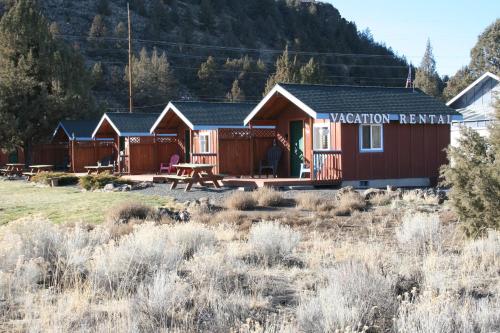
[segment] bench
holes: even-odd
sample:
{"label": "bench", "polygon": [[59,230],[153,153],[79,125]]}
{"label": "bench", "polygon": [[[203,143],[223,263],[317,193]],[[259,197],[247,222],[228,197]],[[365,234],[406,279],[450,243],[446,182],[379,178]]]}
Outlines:
{"label": "bench", "polygon": [[30,181],[32,177],[36,175],[38,173],[30,172],[23,172],[22,175],[27,176],[27,180]]}

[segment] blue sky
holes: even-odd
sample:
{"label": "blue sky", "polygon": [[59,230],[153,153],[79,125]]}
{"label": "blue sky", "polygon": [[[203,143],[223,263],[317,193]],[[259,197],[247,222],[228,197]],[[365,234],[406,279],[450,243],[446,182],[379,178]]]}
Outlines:
{"label": "blue sky", "polygon": [[399,54],[404,55],[415,65],[419,64],[424,53],[427,39],[430,38],[437,64],[437,68],[440,75],[453,75],[460,67],[469,63],[471,48],[475,45],[478,35],[490,24],[500,17],[500,0],[419,0],[415,1],[395,0],[324,0],[334,5],[347,20],[355,22],[359,30],[369,27],[376,41],[384,42]]}

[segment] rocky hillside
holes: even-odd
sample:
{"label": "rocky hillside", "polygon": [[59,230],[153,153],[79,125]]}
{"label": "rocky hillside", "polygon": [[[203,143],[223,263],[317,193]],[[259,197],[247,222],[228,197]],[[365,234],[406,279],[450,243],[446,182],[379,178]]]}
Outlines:
{"label": "rocky hillside", "polygon": [[[274,72],[276,59],[287,45],[291,56],[297,56],[297,65],[306,64],[312,56],[322,70],[321,83],[400,86],[404,84],[407,72],[405,59],[395,56],[391,49],[374,42],[369,32],[359,32],[355,24],[344,19],[336,8],[329,4],[321,3],[310,4],[295,0],[183,0],[131,0],[133,35],[133,47],[138,66],[133,70],[138,78],[134,85],[137,94],[136,105],[146,111],[157,111],[157,105],[166,103],[170,98],[192,98],[210,100],[225,99],[236,79],[246,101],[261,98],[267,78]],[[125,71],[127,60],[127,0],[42,0],[39,5],[50,23],[53,33],[80,50],[94,76],[96,97],[105,106],[118,110],[127,106],[127,85]],[[0,0],[4,12],[14,0]],[[160,57],[164,51],[167,59]],[[156,47],[157,55],[151,55]]]}

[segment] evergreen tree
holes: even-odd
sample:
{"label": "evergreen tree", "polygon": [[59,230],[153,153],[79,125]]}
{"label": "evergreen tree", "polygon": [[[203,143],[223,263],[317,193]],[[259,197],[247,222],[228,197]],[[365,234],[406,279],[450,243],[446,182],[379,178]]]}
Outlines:
{"label": "evergreen tree", "polygon": [[479,37],[477,43],[471,51],[471,61],[469,66],[474,73],[474,77],[479,77],[488,71],[492,73],[500,75],[500,19],[497,19],[494,23],[487,28]]}
{"label": "evergreen tree", "polygon": [[91,117],[95,108],[90,93],[91,80],[80,55],[53,37],[49,30],[48,23],[39,11],[34,0],[18,0],[12,8],[1,18],[0,25],[0,136],[2,146],[22,145],[28,157],[32,143],[46,140],[59,120],[66,118]]}
{"label": "evergreen tree", "polygon": [[88,36],[88,40],[95,46],[99,46],[103,44],[103,40],[100,38],[106,37],[107,35],[107,29],[105,24],[104,19],[101,15],[96,15],[94,18],[90,28]]}
{"label": "evergreen tree", "polygon": [[215,26],[215,19],[211,2],[210,0],[202,0],[201,3],[200,7],[199,20],[200,23],[202,28],[206,31],[210,31],[211,32],[214,30]]}
{"label": "evergreen tree", "polygon": [[[114,37],[121,39],[123,39],[127,38],[127,28],[124,22],[119,22],[116,26],[114,30]],[[122,40],[118,40],[116,43],[116,47],[119,48],[121,48],[125,46],[126,45],[126,41]]]}
{"label": "evergreen tree", "polygon": [[443,92],[443,98],[445,101],[449,101],[457,95],[474,81],[474,76],[472,72],[468,66],[464,66],[452,77],[447,82]]}
{"label": "evergreen tree", "polygon": [[297,62],[297,57],[294,57],[293,60],[290,59],[288,51],[288,47],[286,47],[282,55],[277,59],[276,64],[276,69],[275,73],[270,76],[267,81],[266,84],[264,95],[268,93],[277,83],[295,83],[300,82],[300,71]]}
{"label": "evergreen tree", "polygon": [[417,70],[414,83],[415,87],[420,89],[427,94],[436,97],[440,96],[439,85],[440,87],[440,79],[437,73],[436,68],[436,63],[434,57],[430,40],[428,40],[425,53],[420,66]]}
{"label": "evergreen tree", "polygon": [[300,72],[300,82],[303,84],[316,84],[323,83],[324,81],[324,74],[321,69],[319,65],[319,64],[314,61],[314,58],[311,58],[308,63],[301,67]]}
{"label": "evergreen tree", "polygon": [[239,85],[239,81],[237,79],[233,82],[231,90],[227,93],[226,98],[228,101],[233,102],[240,102],[245,100],[245,95],[243,91],[241,89]]}
{"label": "evergreen tree", "polygon": [[49,27],[49,30],[52,35],[53,36],[55,37],[60,34],[59,24],[58,26],[57,22],[52,22]]}
{"label": "evergreen tree", "polygon": [[219,80],[217,63],[213,57],[209,56],[207,59],[207,61],[201,64],[197,74],[199,81],[199,89],[202,99],[216,98],[220,97],[223,91]]}
{"label": "evergreen tree", "polygon": [[[167,103],[177,96],[178,84],[173,72],[170,67],[166,54],[164,52],[160,55],[155,48],[150,56],[144,47],[140,53],[139,58],[132,57],[132,66],[134,97],[137,104],[154,104]],[[127,83],[129,81],[128,72],[128,66],[126,66],[124,78]]]}
{"label": "evergreen tree", "polygon": [[101,87],[102,83],[103,83],[104,73],[101,62],[96,62],[92,68],[91,73],[91,74],[93,85],[96,87]]}
{"label": "evergreen tree", "polygon": [[457,147],[452,145],[448,150],[448,157],[452,163],[442,168],[441,173],[444,179],[443,185],[452,187],[449,194],[453,208],[459,217],[467,236],[476,237],[484,235],[488,229],[500,230],[500,220],[498,216],[500,208],[500,106],[497,100],[496,109],[497,121],[492,125],[490,138],[481,137],[478,132],[468,127],[462,127]]}

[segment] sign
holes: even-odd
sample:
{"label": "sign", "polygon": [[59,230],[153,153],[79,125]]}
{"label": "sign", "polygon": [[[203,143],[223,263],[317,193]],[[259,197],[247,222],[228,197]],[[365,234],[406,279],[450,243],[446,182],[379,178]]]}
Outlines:
{"label": "sign", "polygon": [[452,124],[452,115],[432,114],[396,114],[374,113],[331,113],[330,118],[333,122],[337,122],[351,124],[383,124],[388,123],[392,120],[399,120],[400,124]]}

